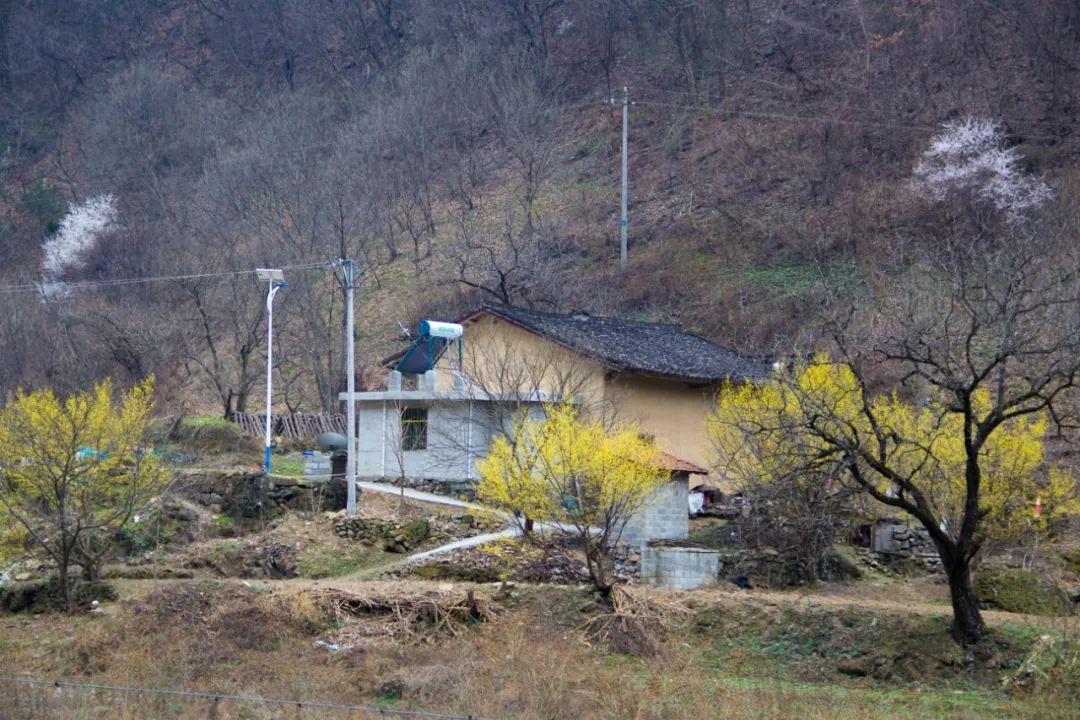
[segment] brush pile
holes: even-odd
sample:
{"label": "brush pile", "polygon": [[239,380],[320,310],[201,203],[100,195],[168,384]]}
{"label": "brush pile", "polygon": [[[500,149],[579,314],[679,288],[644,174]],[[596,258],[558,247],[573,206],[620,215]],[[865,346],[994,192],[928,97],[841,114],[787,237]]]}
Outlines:
{"label": "brush pile", "polygon": [[628,654],[638,657],[654,657],[663,654],[664,643],[670,630],[689,619],[693,613],[691,609],[681,603],[661,597],[651,596],[639,588],[621,584],[613,587],[609,596],[610,604],[608,610],[589,619],[582,625],[587,641],[608,643],[615,652]]}
{"label": "brush pile", "polygon": [[494,620],[503,610],[489,599],[479,596],[471,589],[464,592],[451,590],[413,591],[395,590],[375,590],[361,594],[330,589],[313,593],[313,600],[333,616],[340,627],[329,640],[343,648],[348,648],[379,640],[412,643],[432,643],[443,637],[462,635],[471,625]]}

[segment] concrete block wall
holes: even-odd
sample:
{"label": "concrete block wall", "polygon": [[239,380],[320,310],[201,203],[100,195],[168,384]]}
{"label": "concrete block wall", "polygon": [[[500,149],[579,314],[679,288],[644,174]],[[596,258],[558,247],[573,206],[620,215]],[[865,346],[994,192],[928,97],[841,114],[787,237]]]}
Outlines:
{"label": "concrete block wall", "polygon": [[305,458],[303,471],[305,478],[312,477],[321,478],[330,477],[332,468],[330,455],[316,452],[311,456]]}
{"label": "concrete block wall", "polygon": [[667,546],[653,546],[648,544],[643,547],[640,568],[641,584],[687,590],[711,585],[717,582],[719,565],[720,551],[702,548]]}
{"label": "concrete block wall", "polygon": [[650,540],[662,539],[677,540],[686,539],[689,534],[688,479],[684,476],[662,486],[650,499],[642,511],[628,521],[621,536],[621,542],[637,547]]}

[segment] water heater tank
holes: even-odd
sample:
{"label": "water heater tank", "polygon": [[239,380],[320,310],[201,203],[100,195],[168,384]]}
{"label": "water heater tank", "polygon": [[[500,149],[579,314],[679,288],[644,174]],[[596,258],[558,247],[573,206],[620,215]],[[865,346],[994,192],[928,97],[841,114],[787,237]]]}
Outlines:
{"label": "water heater tank", "polygon": [[463,337],[463,326],[457,323],[453,323],[429,320],[420,321],[419,328],[420,336],[430,338],[440,338],[448,340],[455,340]]}
{"label": "water heater tank", "polygon": [[316,438],[316,443],[320,451],[327,453],[339,452],[346,450],[347,441],[345,436],[338,433],[321,433]]}

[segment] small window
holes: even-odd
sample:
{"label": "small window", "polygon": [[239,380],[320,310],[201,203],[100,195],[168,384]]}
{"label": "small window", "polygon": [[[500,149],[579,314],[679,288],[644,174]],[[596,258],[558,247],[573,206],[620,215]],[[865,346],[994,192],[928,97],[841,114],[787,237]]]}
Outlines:
{"label": "small window", "polygon": [[404,408],[401,412],[401,427],[402,449],[406,451],[425,450],[427,446],[427,434],[428,412],[426,408]]}

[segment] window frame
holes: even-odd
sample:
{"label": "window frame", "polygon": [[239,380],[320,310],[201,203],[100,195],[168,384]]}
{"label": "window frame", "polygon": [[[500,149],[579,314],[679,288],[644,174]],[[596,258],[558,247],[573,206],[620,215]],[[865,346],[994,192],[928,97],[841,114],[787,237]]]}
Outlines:
{"label": "window frame", "polygon": [[402,407],[399,413],[399,434],[401,450],[407,452],[424,451],[428,449],[428,439],[429,409],[423,406]]}

